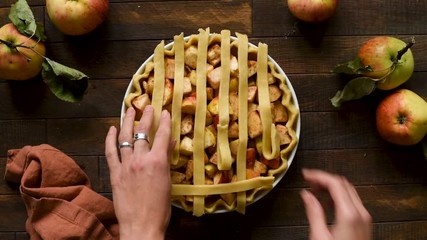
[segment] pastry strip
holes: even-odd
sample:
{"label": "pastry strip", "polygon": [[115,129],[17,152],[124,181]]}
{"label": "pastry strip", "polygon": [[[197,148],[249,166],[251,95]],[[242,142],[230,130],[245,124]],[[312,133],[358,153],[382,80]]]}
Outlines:
{"label": "pastry strip", "polygon": [[178,36],[174,36],[175,61],[174,85],[174,89],[172,105],[172,138],[175,142],[175,146],[172,152],[171,163],[172,165],[176,165],[178,161],[180,153],[179,152],[180,140],[181,118],[181,109],[183,96],[184,68],[184,42],[183,33]]}
{"label": "pastry strip", "polygon": [[[196,93],[197,91],[196,102],[195,124],[194,127],[193,154],[194,170],[193,179],[194,185],[203,185],[205,181],[204,162],[204,153],[205,155],[204,147],[205,125],[207,106],[206,104],[207,100],[206,92],[207,52],[209,36],[209,29],[204,30],[199,28],[198,56],[197,59],[197,71],[196,69],[197,80]],[[194,196],[194,204],[193,215],[200,216],[204,214],[204,196]]]}
{"label": "pastry strip", "polygon": [[218,184],[212,185],[200,185],[202,186],[195,185],[177,184],[173,184],[171,194],[172,196],[179,195],[192,195],[196,197],[199,196],[211,195],[228,193],[237,192],[244,192],[253,189],[262,187],[265,188],[271,188],[274,181],[274,177],[270,176],[268,177],[258,177],[246,180],[229,183]]}
{"label": "pastry strip", "polygon": [[230,31],[224,29],[221,33],[221,76],[219,92],[219,123],[217,126],[217,139],[218,163],[217,165],[219,170],[229,170],[231,167],[233,159],[232,158],[230,149],[228,136],[229,120],[229,93],[230,71]]}
{"label": "pastry strip", "polygon": [[280,140],[278,134],[276,133],[276,129],[272,119],[270,100],[269,93],[269,88],[267,80],[268,67],[267,63],[268,59],[268,49],[267,44],[259,43],[258,47],[257,66],[257,80],[258,92],[259,110],[263,129],[262,142],[262,152],[264,157],[268,160],[274,159],[279,155],[280,147]]}
{"label": "pastry strip", "polygon": [[[242,181],[246,179],[246,156],[248,137],[248,125],[247,121],[248,109],[248,91],[248,39],[246,35],[235,33],[238,38],[238,54],[239,76],[239,126],[239,140],[237,158],[236,168],[237,174],[237,180]],[[246,206],[246,192],[238,192],[237,197],[237,211],[244,214]]]}
{"label": "pastry strip", "polygon": [[[149,139],[154,139],[154,136],[158,128],[160,116],[162,109],[164,91],[165,79],[165,74],[164,51],[164,41],[160,42],[155,49],[154,54],[154,84],[152,98],[152,105],[154,109],[154,113],[153,122],[149,136]],[[154,143],[150,140],[150,144]]]}

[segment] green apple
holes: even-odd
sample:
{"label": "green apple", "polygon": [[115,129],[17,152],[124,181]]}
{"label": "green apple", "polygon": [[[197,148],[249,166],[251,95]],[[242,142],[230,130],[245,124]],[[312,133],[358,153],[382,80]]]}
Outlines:
{"label": "green apple", "polygon": [[86,34],[92,31],[100,25],[107,17],[109,6],[109,0],[46,0],[46,7],[48,15],[53,24],[64,34],[76,36]]}
{"label": "green apple", "polygon": [[288,6],[291,13],[297,18],[303,21],[310,23],[319,23],[324,21],[330,18],[335,12],[338,4],[338,0],[287,0]]}
{"label": "green apple", "polygon": [[381,101],[376,111],[376,123],[377,129],[381,137],[389,142],[400,145],[413,145],[419,143],[427,133],[427,102],[417,94],[407,89],[400,89],[389,95]]}
{"label": "green apple", "polygon": [[40,73],[44,60],[43,56],[45,55],[45,48],[44,44],[21,34],[12,23],[8,23],[0,28],[0,79],[9,80],[27,80],[36,76]]}
{"label": "green apple", "polygon": [[381,80],[377,82],[377,88],[383,90],[389,90],[397,87],[408,80],[411,76],[414,70],[414,59],[411,51],[408,47],[403,55],[399,56],[399,52],[407,46],[406,43],[399,39],[388,36],[379,36],[369,40],[359,49],[358,56],[364,66],[370,66],[373,71],[363,73],[363,75],[372,78]]}

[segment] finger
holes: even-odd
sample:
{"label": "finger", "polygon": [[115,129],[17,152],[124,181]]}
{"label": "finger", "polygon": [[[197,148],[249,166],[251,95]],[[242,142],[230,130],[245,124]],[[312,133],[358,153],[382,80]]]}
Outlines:
{"label": "finger", "polygon": [[[154,116],[154,108],[150,105],[149,105],[145,107],[144,111],[139,123],[135,128],[135,133],[143,133],[147,135],[147,137],[150,132]],[[148,153],[150,149],[150,145],[148,141],[144,140],[138,140],[134,142],[134,144],[135,154]]]}
{"label": "finger", "polygon": [[[126,112],[123,122],[123,124],[118,138],[119,140],[119,144],[123,144],[121,143],[126,142],[132,143],[133,139],[133,128],[135,115],[135,111],[131,106]],[[122,161],[125,162],[129,158],[133,151],[134,150],[130,147],[122,147],[124,148],[120,148],[121,158],[122,156]]]}
{"label": "finger", "polygon": [[120,160],[118,155],[117,144],[117,130],[113,125],[109,130],[106,137],[105,144],[105,154],[108,166],[110,171],[110,175],[111,179],[115,178],[116,174],[120,166]]}
{"label": "finger", "polygon": [[354,205],[352,200],[349,195],[345,185],[341,176],[334,175],[320,170],[303,169],[303,175],[306,181],[311,184],[321,187],[327,190],[331,197],[334,202],[336,213],[342,213],[354,210],[349,208]]}
{"label": "finger", "polygon": [[363,219],[365,223],[370,223],[372,222],[372,218],[370,214],[365,207],[357,192],[355,188],[350,182],[346,181],[346,183],[350,198],[352,199],[354,205]]}
{"label": "finger", "polygon": [[155,136],[152,148],[152,151],[158,152],[163,152],[167,153],[169,147],[165,146],[166,144],[171,142],[171,119],[169,111],[163,110],[161,114],[159,126]]}
{"label": "finger", "polygon": [[310,234],[316,234],[317,237],[324,237],[324,239],[329,239],[328,235],[330,235],[326,220],[325,214],[321,205],[319,201],[315,197],[312,193],[306,190],[301,190],[300,195],[304,204],[307,217],[310,227]]}

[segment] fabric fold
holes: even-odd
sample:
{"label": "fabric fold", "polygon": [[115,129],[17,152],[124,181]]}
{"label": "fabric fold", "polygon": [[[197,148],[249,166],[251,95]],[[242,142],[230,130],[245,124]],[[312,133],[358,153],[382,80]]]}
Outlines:
{"label": "fabric fold", "polygon": [[26,229],[32,239],[119,239],[119,229],[112,201],[92,190],[89,179],[85,173],[74,160],[59,150],[49,145],[45,144],[37,146],[26,146],[21,149],[9,150],[6,166],[5,181],[20,183],[20,191],[26,207],[28,218],[26,222]]}

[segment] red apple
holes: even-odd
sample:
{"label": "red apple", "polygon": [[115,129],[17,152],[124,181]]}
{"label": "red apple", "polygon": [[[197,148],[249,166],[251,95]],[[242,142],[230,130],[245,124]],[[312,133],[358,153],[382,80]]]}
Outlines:
{"label": "red apple", "polygon": [[376,125],[379,133],[382,138],[392,143],[400,145],[413,145],[419,143],[427,133],[427,102],[415,93],[406,89],[400,89],[391,94],[381,101],[376,112]]}
{"label": "red apple", "polygon": [[41,72],[42,64],[44,62],[45,48],[44,44],[21,34],[12,23],[8,23],[0,28],[0,79],[9,80],[27,80],[36,76]]}
{"label": "red apple", "polygon": [[382,79],[377,84],[377,89],[388,90],[395,88],[408,80],[412,75],[414,68],[414,61],[412,53],[409,47],[407,50],[399,59],[398,52],[406,47],[406,43],[399,39],[388,36],[380,36],[368,40],[359,50],[358,56],[364,66],[370,66],[373,71],[364,73],[363,75],[377,79]]}
{"label": "red apple", "polygon": [[291,13],[297,18],[303,21],[311,23],[319,23],[324,21],[328,19],[335,13],[337,6],[339,0],[288,0],[288,7]]}
{"label": "red apple", "polygon": [[92,31],[102,23],[106,18],[109,7],[109,0],[46,0],[46,7],[48,15],[54,25],[64,34],[77,36],[86,34]]}

